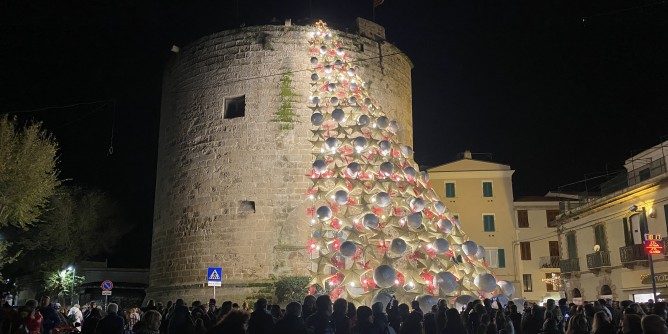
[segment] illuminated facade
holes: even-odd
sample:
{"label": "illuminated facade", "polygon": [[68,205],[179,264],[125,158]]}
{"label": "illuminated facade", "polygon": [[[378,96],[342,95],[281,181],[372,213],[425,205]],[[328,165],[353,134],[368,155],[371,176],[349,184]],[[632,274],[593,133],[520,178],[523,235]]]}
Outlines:
{"label": "illuminated facade", "polygon": [[[625,164],[626,172],[613,181],[622,181],[615,184],[603,184],[601,196],[581,198],[579,206],[564,205],[564,214],[558,218],[561,253],[560,267],[564,284],[563,288],[568,299],[576,302],[608,297],[617,300],[628,300],[645,301],[651,297],[652,290],[648,258],[644,248],[646,234],[659,234],[664,238],[660,244],[664,245],[666,239],[668,222],[668,174],[666,170],[668,147],[668,140],[628,159]],[[660,299],[668,294],[668,263],[664,246],[664,254],[653,256],[657,290]]]}

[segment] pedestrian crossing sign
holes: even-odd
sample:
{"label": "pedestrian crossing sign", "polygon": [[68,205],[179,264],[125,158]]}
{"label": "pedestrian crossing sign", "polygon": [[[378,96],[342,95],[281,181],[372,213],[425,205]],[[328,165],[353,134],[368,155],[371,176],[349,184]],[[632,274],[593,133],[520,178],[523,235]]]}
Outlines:
{"label": "pedestrian crossing sign", "polygon": [[222,268],[220,267],[209,267],[207,271],[207,280],[208,286],[221,286],[222,284]]}

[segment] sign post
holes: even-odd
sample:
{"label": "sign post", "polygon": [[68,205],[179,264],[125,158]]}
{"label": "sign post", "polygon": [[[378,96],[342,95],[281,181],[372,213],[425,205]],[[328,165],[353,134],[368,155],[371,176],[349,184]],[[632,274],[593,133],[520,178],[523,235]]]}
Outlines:
{"label": "sign post", "polygon": [[[650,272],[652,285],[653,297],[653,301],[657,303],[656,294],[656,279],[654,270],[653,257],[654,254],[661,254],[664,247],[660,244],[661,240],[661,236],[658,234],[645,234],[645,247],[647,254],[649,262]],[[645,214],[645,210],[643,207],[641,219],[646,219]]]}
{"label": "sign post", "polygon": [[220,267],[209,267],[207,271],[207,285],[213,287],[213,298],[215,299],[216,297],[215,290],[217,286],[222,286],[222,268]]}
{"label": "sign post", "polygon": [[108,296],[112,294],[113,284],[113,282],[109,280],[104,280],[101,285],[102,293],[105,297],[105,308],[104,306],[105,311],[106,311],[108,303]]}

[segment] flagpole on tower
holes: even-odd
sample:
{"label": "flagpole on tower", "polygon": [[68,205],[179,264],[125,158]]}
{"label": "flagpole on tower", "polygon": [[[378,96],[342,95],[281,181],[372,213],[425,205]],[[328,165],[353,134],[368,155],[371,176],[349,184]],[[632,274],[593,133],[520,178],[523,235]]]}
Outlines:
{"label": "flagpole on tower", "polygon": [[372,17],[372,19],[375,23],[376,18],[375,17],[375,8],[381,5],[384,1],[385,0],[372,0],[373,4]]}

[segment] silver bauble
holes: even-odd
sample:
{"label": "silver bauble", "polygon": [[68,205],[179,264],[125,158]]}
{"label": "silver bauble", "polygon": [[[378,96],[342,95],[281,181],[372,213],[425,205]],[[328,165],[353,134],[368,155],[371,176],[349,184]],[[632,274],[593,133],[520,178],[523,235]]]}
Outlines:
{"label": "silver bauble", "polygon": [[342,65],[342,61],[338,59],[337,59],[334,64],[334,66],[338,68],[339,67]]}
{"label": "silver bauble", "polygon": [[338,190],[334,195],[334,199],[337,204],[342,205],[346,204],[348,202],[349,196],[348,192],[345,190]]}
{"label": "silver bauble", "polygon": [[488,273],[485,273],[475,276],[474,281],[475,286],[477,286],[481,291],[489,293],[494,292],[497,286],[496,278],[492,275]]}
{"label": "silver bauble", "polygon": [[340,108],[337,108],[333,110],[332,115],[333,120],[340,123],[344,121],[346,116],[344,111]]}
{"label": "silver bauble", "polygon": [[355,91],[356,90],[358,86],[355,82],[351,82],[349,85],[349,87],[351,91]]}
{"label": "silver bauble", "polygon": [[312,103],[316,104],[314,105],[319,105],[319,104],[321,101],[319,97],[318,96],[314,96],[312,99]]}
{"label": "silver bauble", "polygon": [[336,49],[336,54],[340,56],[342,56],[344,53],[344,49],[340,47]]}
{"label": "silver bauble", "polygon": [[452,223],[447,219],[442,219],[437,222],[437,224],[438,228],[444,233],[449,234],[447,233],[451,233],[452,229]]}
{"label": "silver bauble", "polygon": [[319,112],[316,112],[311,115],[311,119],[312,125],[317,126],[319,126],[323,124],[324,120],[324,116],[323,114]]}
{"label": "silver bauble", "polygon": [[352,68],[348,68],[347,73],[348,75],[352,77],[353,76],[355,75],[355,70]]}
{"label": "silver bauble", "polygon": [[478,244],[478,248],[476,253],[476,257],[481,260],[484,259],[485,255],[485,248],[483,246],[479,245]]}
{"label": "silver bauble", "polygon": [[415,168],[409,166],[403,169],[405,176],[408,181],[413,181],[415,178],[417,174],[417,172],[415,169]]}
{"label": "silver bauble", "polygon": [[392,121],[390,122],[389,131],[393,133],[394,133],[398,132],[399,128],[397,121]]}
{"label": "silver bauble", "polygon": [[346,242],[341,243],[339,250],[339,251],[344,257],[349,258],[353,257],[356,253],[357,247],[353,242],[349,241],[344,241]]}
{"label": "silver bauble", "polygon": [[356,105],[357,101],[356,97],[352,96],[348,99],[349,104],[352,105]]}
{"label": "silver bauble", "polygon": [[410,158],[412,155],[413,151],[411,147],[405,145],[400,147],[400,150],[402,154],[405,158]]}
{"label": "silver bauble", "polygon": [[[457,310],[461,310],[462,308],[467,306],[469,302],[471,302],[478,299],[474,297],[469,295],[461,295],[455,299],[455,307]],[[522,304],[517,304],[520,305],[524,305]]]}
{"label": "silver bauble", "polygon": [[451,293],[456,290],[459,284],[458,283],[455,275],[450,272],[440,272],[435,275],[433,279],[434,281],[434,285],[438,287],[439,293],[442,297]]}
{"label": "silver bauble", "polygon": [[313,162],[312,167],[314,172],[319,175],[326,172],[327,170],[327,164],[324,160],[318,159]]}
{"label": "silver bauble", "polygon": [[421,173],[420,171],[421,177],[424,181],[425,182],[429,182],[429,175],[427,171],[421,171]]}
{"label": "silver bauble", "polygon": [[325,54],[327,51],[327,46],[323,45],[320,48],[320,52],[321,54]]}
{"label": "silver bauble", "polygon": [[316,57],[311,57],[310,61],[312,65],[316,65],[318,62],[318,58]]}
{"label": "silver bauble", "polygon": [[424,208],[425,207],[425,203],[423,199],[419,198],[413,198],[410,202],[410,207],[413,212],[421,212]]}
{"label": "silver bauble", "polygon": [[390,122],[388,118],[385,116],[381,116],[376,119],[376,123],[377,125],[380,129],[384,129],[388,127]]}
{"label": "silver bauble", "polygon": [[442,238],[438,238],[434,241],[433,245],[434,251],[435,249],[436,254],[442,255],[448,252],[449,250],[449,243],[446,239]]}
{"label": "silver bauble", "polygon": [[311,76],[311,80],[313,81],[317,81],[319,78],[318,74],[317,73],[313,73]]}
{"label": "silver bauble", "polygon": [[391,241],[390,247],[390,251],[395,254],[398,255],[403,255],[407,248],[407,244],[406,244],[405,240],[404,240],[400,238],[396,238]]}
{"label": "silver bauble", "polygon": [[361,166],[356,162],[351,162],[347,167],[347,172],[351,177],[356,178],[361,171]]}
{"label": "silver bauble", "polygon": [[423,311],[424,312],[429,312],[433,306],[437,304],[438,300],[437,298],[431,295],[421,295],[417,297],[416,298],[416,302],[417,300],[420,306],[420,307]]}
{"label": "silver bauble", "polygon": [[328,90],[330,91],[334,91],[336,88],[336,84],[334,83],[329,83],[328,86]]}
{"label": "silver bauble", "polygon": [[376,215],[372,213],[367,213],[363,218],[363,225],[368,228],[370,229],[374,229],[378,227],[379,225],[379,219]]}
{"label": "silver bauble", "polygon": [[510,297],[515,293],[515,289],[513,284],[511,282],[504,280],[500,280],[497,284],[501,290],[503,294],[509,297]]}
{"label": "silver bauble", "polygon": [[330,98],[330,103],[335,106],[337,106],[339,104],[339,100],[338,97],[334,96]]}
{"label": "silver bauble", "polygon": [[374,271],[373,278],[376,284],[380,288],[387,288],[393,286],[395,283],[396,277],[396,272],[391,266],[387,265],[379,265]]}
{"label": "silver bauble", "polygon": [[370,121],[370,119],[368,115],[360,115],[357,120],[357,123],[358,125],[363,127],[368,125]]}
{"label": "silver bauble", "polygon": [[390,176],[392,173],[394,168],[392,163],[390,162],[384,162],[380,165],[379,170],[380,168],[380,173],[384,176]]}
{"label": "silver bauble", "polygon": [[364,103],[368,106],[372,104],[372,100],[371,99],[367,97],[367,99],[366,97]]}
{"label": "silver bauble", "polygon": [[422,225],[422,214],[418,212],[408,215],[406,218],[407,225],[412,228],[417,229],[421,227]]}
{"label": "silver bauble", "polygon": [[336,151],[338,148],[340,144],[339,140],[335,137],[330,137],[325,140],[324,145],[325,149],[329,150],[330,151]]}
{"label": "silver bauble", "polygon": [[370,305],[374,305],[374,304],[379,302],[383,305],[388,305],[390,302],[392,298],[393,297],[389,294],[385,292],[381,292],[374,296]]}
{"label": "silver bauble", "polygon": [[436,201],[433,205],[434,205],[434,209],[436,213],[440,215],[441,214],[446,213],[444,212],[448,209],[447,208],[444,203],[440,201]]}
{"label": "silver bauble", "polygon": [[379,149],[379,153],[383,156],[387,156],[391,151],[391,144],[390,142],[386,140],[383,140],[378,143]]}
{"label": "silver bauble", "polygon": [[465,242],[462,245],[462,249],[465,255],[470,256],[475,256],[477,253],[478,247],[476,243],[470,240]]}
{"label": "silver bauble", "polygon": [[330,65],[325,65],[324,69],[325,73],[329,74],[332,73],[333,67]]}
{"label": "silver bauble", "polygon": [[316,214],[317,218],[321,221],[327,221],[331,219],[333,214],[333,213],[330,207],[326,206],[322,206],[317,209]]}
{"label": "silver bauble", "polygon": [[353,141],[353,147],[355,151],[359,153],[363,151],[367,148],[368,144],[368,140],[365,137],[361,136],[357,136]]}
{"label": "silver bauble", "polygon": [[392,202],[391,198],[389,194],[385,192],[379,192],[379,193],[375,195],[375,204],[379,207],[384,208],[390,205]]}

